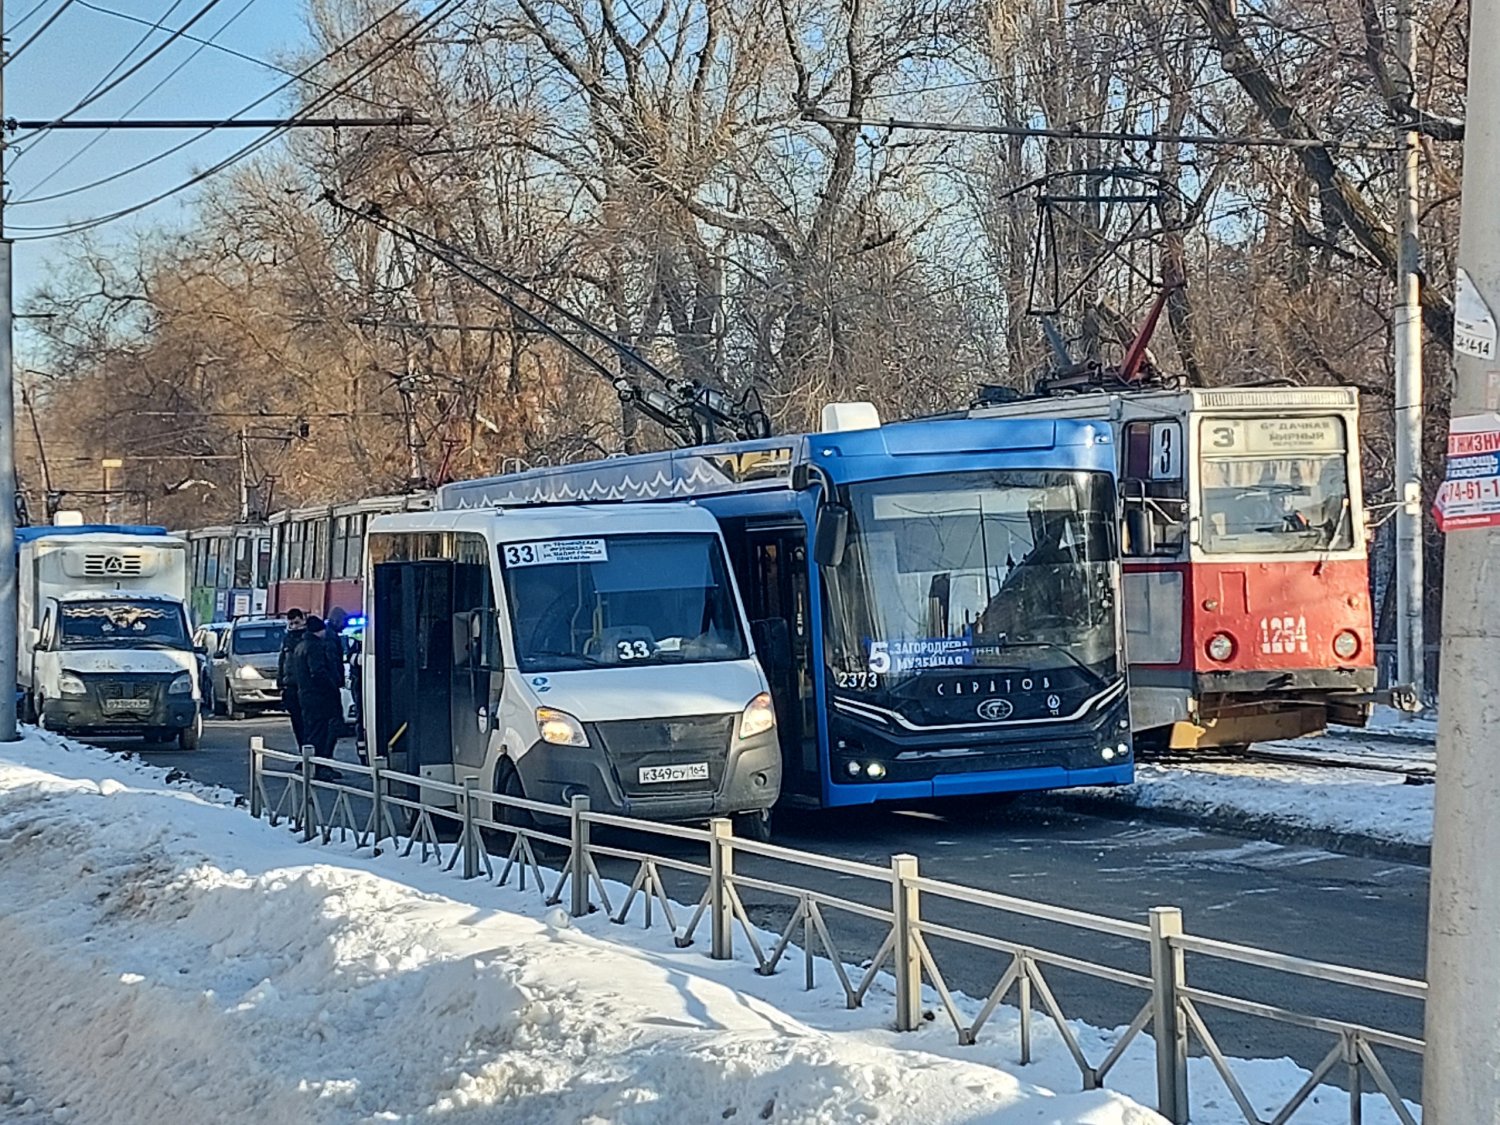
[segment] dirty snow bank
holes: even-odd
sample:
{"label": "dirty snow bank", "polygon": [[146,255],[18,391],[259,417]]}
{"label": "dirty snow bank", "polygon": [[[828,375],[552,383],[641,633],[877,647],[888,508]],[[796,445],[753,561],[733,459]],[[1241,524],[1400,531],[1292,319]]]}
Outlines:
{"label": "dirty snow bank", "polygon": [[[1279,763],[1218,761],[1199,764],[1138,764],[1134,784],[1114,789],[1079,791],[1145,808],[1173,810],[1222,821],[1239,821],[1252,830],[1258,822],[1318,832],[1367,837],[1408,845],[1431,845],[1434,786],[1406,784],[1400,774]],[[1306,749],[1306,743],[1268,745],[1275,748]],[[1347,747],[1337,747],[1347,757]]]}
{"label": "dirty snow bank", "polygon": [[[1431,784],[1410,784],[1399,770],[1414,769],[1429,778],[1435,765],[1436,712],[1411,716],[1380,706],[1366,729],[1334,728],[1324,735],[1258,744],[1258,749],[1307,758],[1307,764],[1287,761],[1190,761],[1188,752],[1172,764],[1140,763],[1134,785],[1106,790],[1079,790],[1095,797],[1106,797],[1143,808],[1171,810],[1255,829],[1257,823],[1311,832],[1359,837],[1422,848],[1431,846],[1434,788]],[[1368,763],[1372,769],[1341,768],[1317,765],[1320,757],[1341,763]]]}
{"label": "dirty snow bank", "polygon": [[374,873],[353,856],[310,849],[287,835],[102,754],[35,737],[0,751],[0,964],[6,1018],[0,1030],[0,1075],[26,1074],[13,1114],[117,1125],[198,1121],[339,1122],[401,1120],[438,1114],[457,1120],[670,1125],[675,1122],[977,1122],[1153,1125],[1161,1119],[1115,1093],[1049,1093],[1001,1070],[824,1031],[721,982],[682,971],[699,953],[675,965],[579,931],[554,911],[551,922],[420,891]]}
{"label": "dirty snow bank", "polygon": [[[666,927],[613,926],[601,913],[572,923],[530,893],[457,877],[391,854],[374,859],[347,846],[312,847],[220,804],[222,793],[167,783],[165,773],[42,734],[0,749],[0,976],[0,1121],[172,1125],[194,1121],[363,1122],[444,1119],[541,1125],[900,1122],[1029,1125],[1160,1125],[1162,1118],[1115,1092],[1078,1093],[1079,1075],[1057,1030],[1039,1020],[1032,1033],[1037,1062],[1018,1069],[1019,1022],[1014,1008],[998,1009],[975,1046],[958,1047],[934,995],[925,997],[938,1019],[906,1036],[889,1031],[889,978],[876,980],[864,1009],[848,1012],[823,963],[824,988],[805,993],[800,970],[760,978],[741,960],[714,963],[699,945],[679,950]],[[1271,1117],[1308,1075],[1290,1060],[1237,1061],[1235,1071],[1263,1117]],[[1194,1125],[1238,1125],[1242,1119],[1205,1057],[1189,1062]],[[1110,1073],[1109,1084],[1145,1102],[1153,1099],[1154,1069],[1149,1039],[1138,1037]],[[1346,1096],[1323,1086],[1295,1116],[1297,1125],[1347,1122]],[[1102,1059],[1120,1034],[1070,1021],[1071,1031],[1090,1059]],[[1376,1094],[1364,1097],[1365,1122],[1387,1125],[1396,1119]],[[979,1004],[959,994],[954,1000],[970,1020]]]}

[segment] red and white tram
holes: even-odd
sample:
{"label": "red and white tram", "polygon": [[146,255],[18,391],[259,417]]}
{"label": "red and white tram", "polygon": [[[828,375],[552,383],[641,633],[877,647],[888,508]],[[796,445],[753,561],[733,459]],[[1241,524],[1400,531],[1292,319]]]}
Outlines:
{"label": "red and white tram", "polygon": [[432,493],[377,497],[330,506],[326,505],[279,512],[270,517],[272,544],[272,576],[267,598],[268,612],[279,615],[294,607],[325,617],[335,606],[356,617],[363,611],[362,565],[365,528],[372,515],[393,512],[423,510],[432,507]]}
{"label": "red and white tram", "polygon": [[1227,747],[1318,732],[1331,721],[1362,726],[1369,714],[1376,676],[1364,509],[1361,490],[1357,390],[1338,387],[1298,388],[1132,389],[1124,385],[975,406],[972,416],[1068,417],[1111,421],[1119,450],[1123,518],[1124,598],[1134,726],[1146,742],[1176,748]]}

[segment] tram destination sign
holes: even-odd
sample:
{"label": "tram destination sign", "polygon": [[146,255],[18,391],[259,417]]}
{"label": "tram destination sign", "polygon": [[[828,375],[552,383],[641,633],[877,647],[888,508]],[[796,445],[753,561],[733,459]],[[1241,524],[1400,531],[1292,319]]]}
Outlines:
{"label": "tram destination sign", "polygon": [[1434,506],[1434,512],[1439,528],[1444,532],[1500,526],[1500,412],[1452,418],[1450,425],[1445,478],[1439,488]]}
{"label": "tram destination sign", "polygon": [[1293,417],[1205,419],[1202,440],[1204,450],[1211,456],[1337,453],[1345,448],[1343,421],[1335,416],[1294,416]]}

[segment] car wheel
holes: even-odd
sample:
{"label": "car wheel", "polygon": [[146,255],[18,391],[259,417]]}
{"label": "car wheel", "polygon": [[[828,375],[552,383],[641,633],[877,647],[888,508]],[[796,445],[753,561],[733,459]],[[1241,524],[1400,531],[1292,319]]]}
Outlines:
{"label": "car wheel", "polygon": [[[492,792],[511,797],[525,799],[524,787],[519,774],[510,758],[503,756],[497,764]],[[511,828],[536,829],[536,822],[529,810],[491,802],[489,819]],[[492,829],[483,829],[481,835],[488,850],[493,854],[508,855],[515,837],[509,832]]]}
{"label": "car wheel", "polygon": [[733,818],[733,829],[735,836],[754,842],[766,843],[770,842],[772,834],[771,810],[763,810],[735,814]]}
{"label": "car wheel", "polygon": [[232,688],[227,691],[226,708],[226,712],[229,719],[233,721],[243,720],[247,714],[235,698]]}
{"label": "car wheel", "polygon": [[39,711],[32,692],[25,692],[22,699],[22,721],[37,726],[39,719]]}
{"label": "car wheel", "polygon": [[201,744],[202,724],[201,716],[195,716],[193,722],[187,727],[180,730],[177,736],[178,747],[181,751],[190,752],[198,750]]}

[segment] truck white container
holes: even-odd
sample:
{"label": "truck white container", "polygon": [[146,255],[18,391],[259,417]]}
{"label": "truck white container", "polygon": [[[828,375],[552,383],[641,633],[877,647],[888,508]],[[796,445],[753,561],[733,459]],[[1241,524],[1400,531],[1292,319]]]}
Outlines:
{"label": "truck white container", "polygon": [[155,743],[175,742],[183,750],[197,749],[201,733],[198,661],[190,640],[187,618],[187,543],[152,528],[74,526],[25,529],[18,536],[18,686],[23,716],[52,730],[84,736],[138,736]]}
{"label": "truck white container", "polygon": [[556,804],[587,793],[595,810],[680,821],[735,814],[744,833],[765,834],[780,789],[781,765],[774,710],[715,518],[691,503],[411,513],[377,517],[369,526],[366,545],[364,718],[369,747],[400,771],[451,783],[473,774],[486,789]]}

